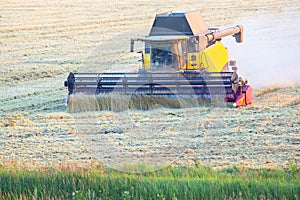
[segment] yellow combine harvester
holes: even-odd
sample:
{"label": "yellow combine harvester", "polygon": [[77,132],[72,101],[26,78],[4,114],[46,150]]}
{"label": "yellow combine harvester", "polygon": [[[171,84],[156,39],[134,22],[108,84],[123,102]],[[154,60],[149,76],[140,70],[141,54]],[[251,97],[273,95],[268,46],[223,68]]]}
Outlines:
{"label": "yellow combine harvester", "polygon": [[[125,95],[148,95],[154,97],[184,98],[210,99],[214,96],[222,96],[228,102],[233,102],[233,106],[244,106],[252,103],[252,87],[237,74],[237,68],[234,61],[229,61],[229,57],[228,50],[222,45],[221,38],[232,35],[239,44],[243,41],[243,26],[240,25],[223,30],[207,28],[201,16],[200,12],[167,12],[156,16],[149,35],[144,37],[131,39],[130,47],[130,51],[134,53],[134,44],[139,41],[144,43],[144,50],[138,52],[142,54],[142,67],[137,73],[74,73],[70,72],[65,84],[69,91],[68,100],[72,98],[74,94],[79,93],[98,95],[110,93]],[[228,68],[232,66],[232,71]]]}

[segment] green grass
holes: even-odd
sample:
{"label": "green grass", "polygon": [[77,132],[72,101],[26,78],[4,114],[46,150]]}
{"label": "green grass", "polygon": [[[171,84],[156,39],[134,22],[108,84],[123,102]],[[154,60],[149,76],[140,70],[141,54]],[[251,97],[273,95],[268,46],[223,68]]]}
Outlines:
{"label": "green grass", "polygon": [[300,173],[297,169],[283,170],[258,170],[233,167],[225,170],[218,171],[211,168],[196,165],[191,167],[166,167],[160,170],[152,172],[136,174],[125,173],[102,167],[88,169],[66,170],[62,169],[32,170],[25,169],[3,168],[0,169],[0,199],[300,199]]}

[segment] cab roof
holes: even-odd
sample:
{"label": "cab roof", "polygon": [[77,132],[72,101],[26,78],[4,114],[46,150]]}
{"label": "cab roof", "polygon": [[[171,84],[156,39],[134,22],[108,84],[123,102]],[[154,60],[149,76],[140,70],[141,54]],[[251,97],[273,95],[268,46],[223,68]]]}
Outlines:
{"label": "cab roof", "polygon": [[201,13],[198,11],[186,12],[180,11],[182,12],[169,12],[158,14],[156,16],[149,35],[150,36],[182,35],[191,36],[200,35],[204,35],[208,33],[208,29],[202,18]]}

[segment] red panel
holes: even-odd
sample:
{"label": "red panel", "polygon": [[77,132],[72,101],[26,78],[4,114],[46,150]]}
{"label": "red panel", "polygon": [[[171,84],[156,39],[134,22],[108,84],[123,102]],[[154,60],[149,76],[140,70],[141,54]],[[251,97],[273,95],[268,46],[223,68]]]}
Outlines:
{"label": "red panel", "polygon": [[253,103],[253,96],[252,87],[248,85],[244,85],[242,89],[242,93],[239,93],[236,98],[234,106],[236,107],[245,106]]}

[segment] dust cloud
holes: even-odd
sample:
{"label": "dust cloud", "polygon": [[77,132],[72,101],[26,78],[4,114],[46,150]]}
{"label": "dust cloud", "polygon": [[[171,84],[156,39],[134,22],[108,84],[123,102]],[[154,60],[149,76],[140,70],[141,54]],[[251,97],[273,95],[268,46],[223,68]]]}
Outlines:
{"label": "dust cloud", "polygon": [[222,40],[229,49],[231,59],[236,59],[239,67],[239,73],[242,77],[247,78],[252,86],[257,89],[267,87],[283,87],[300,86],[300,8],[291,9],[291,8],[282,11],[276,15],[270,15],[270,14],[255,16],[242,19],[236,23],[244,25],[245,31],[244,38],[244,42],[240,44],[235,43],[232,38]]}

